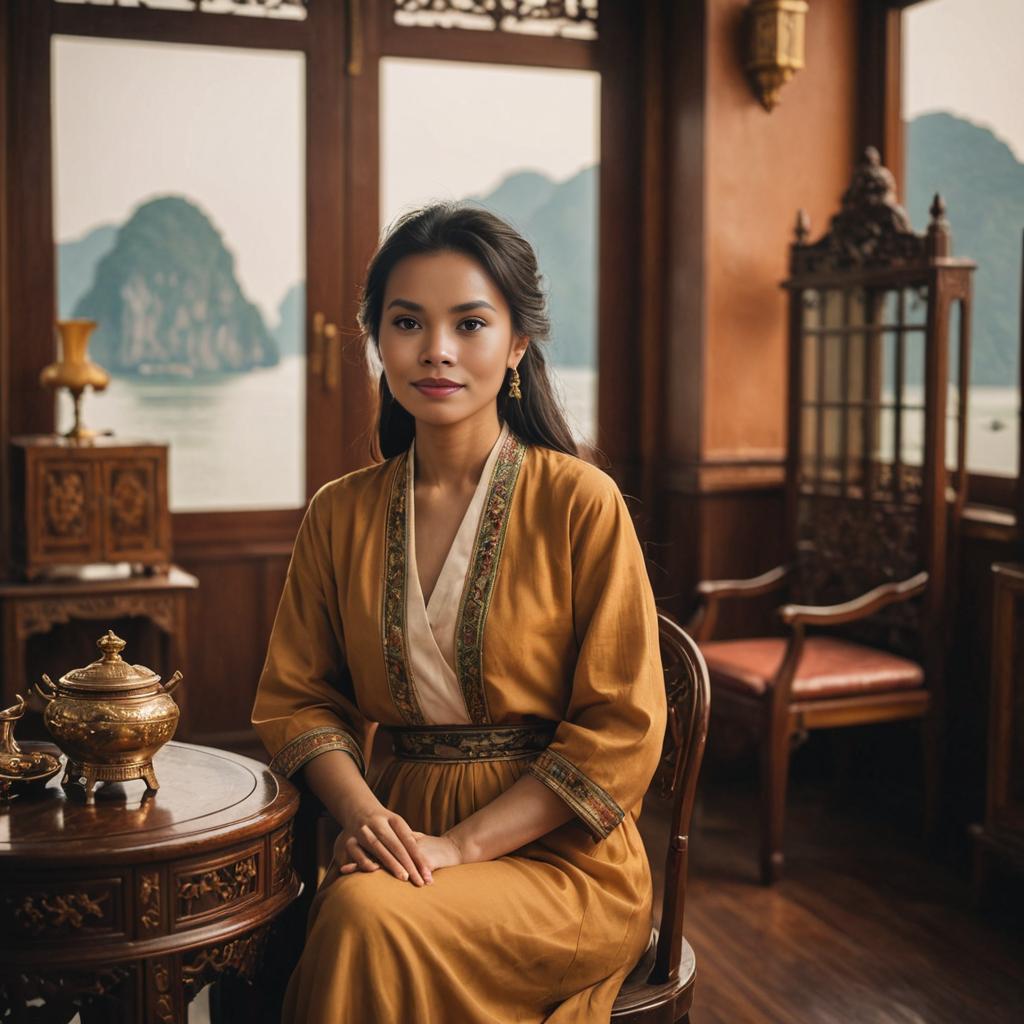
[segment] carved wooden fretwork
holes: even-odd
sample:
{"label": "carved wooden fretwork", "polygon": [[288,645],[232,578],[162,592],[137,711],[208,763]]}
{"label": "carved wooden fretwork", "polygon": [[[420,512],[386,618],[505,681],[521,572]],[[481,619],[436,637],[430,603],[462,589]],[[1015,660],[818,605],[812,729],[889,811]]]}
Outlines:
{"label": "carved wooden fretwork", "polygon": [[[0,980],[0,1011],[13,1007],[33,1005],[32,1021],[67,1020],[77,1011],[104,997],[116,994],[125,982],[135,974],[135,964],[118,964],[98,967],[89,971],[61,970],[49,972],[23,971]],[[2,1016],[3,1020],[18,1019]]]}
{"label": "carved wooden fretwork", "polygon": [[194,875],[183,876],[178,880],[177,895],[179,907],[179,918],[193,916],[223,904],[231,903],[255,892],[258,875],[255,853],[228,865]]}
{"label": "carved wooden fretwork", "polygon": [[32,935],[68,933],[90,928],[97,924],[109,926],[109,913],[103,904],[109,904],[111,897],[109,892],[72,892],[56,894],[24,894],[12,901],[8,899],[12,920],[23,932]]}
{"label": "carved wooden fretwork", "polygon": [[272,891],[277,892],[288,884],[292,874],[292,853],[293,837],[292,824],[290,821],[286,828],[275,834],[272,840]]}
{"label": "carved wooden fretwork", "polygon": [[143,871],[139,877],[138,910],[138,922],[140,931],[144,932],[153,931],[159,928],[161,923],[159,873],[155,871]]}
{"label": "carved wooden fretwork", "polygon": [[75,619],[113,619],[121,617],[149,617],[164,633],[173,634],[175,625],[174,599],[165,597],[137,594],[119,594],[76,598],[66,597],[56,600],[43,599],[18,603],[16,610],[16,632],[20,640],[36,634],[48,632],[54,625],[67,623]]}
{"label": "carved wooden fretwork", "polygon": [[395,24],[405,26],[499,31],[548,36],[565,36],[590,40],[597,39],[598,0],[393,0]]}
{"label": "carved wooden fretwork", "polygon": [[178,1018],[175,1007],[174,999],[171,989],[171,972],[167,959],[152,960],[148,965],[149,1002],[156,1020],[163,1024],[177,1024]]}
{"label": "carved wooden fretwork", "polygon": [[54,0],[58,3],[90,4],[126,8],[180,11],[207,14],[233,14],[247,16],[260,16],[304,20],[307,15],[307,0]]}
{"label": "carved wooden fretwork", "polygon": [[113,527],[116,532],[132,533],[137,534],[149,530],[148,516],[149,508],[149,496],[152,490],[150,483],[144,479],[141,471],[136,469],[115,468],[112,474],[112,483],[108,504]]}
{"label": "carved wooden fretwork", "polygon": [[248,980],[252,979],[270,929],[270,925],[265,925],[247,935],[222,943],[185,954],[182,963],[182,983],[187,999],[191,999],[207,984],[226,974],[232,974]]}
{"label": "carved wooden fretwork", "polygon": [[938,196],[932,210],[932,223],[927,234],[914,233],[905,210],[897,203],[894,176],[881,163],[877,150],[869,146],[862,161],[855,169],[851,183],[843,196],[840,210],[831,220],[829,231],[816,242],[807,245],[809,226],[806,214],[798,216],[795,243],[792,248],[792,273],[797,274],[827,272],[863,267],[897,266],[923,262],[936,251],[937,235],[948,240],[948,224],[945,219],[945,209]]}
{"label": "carved wooden fretwork", "polygon": [[[922,569],[921,503],[888,504],[868,503],[818,495],[801,497],[794,597],[802,604],[827,605],[848,601],[882,584],[907,580]],[[915,655],[915,638],[921,627],[921,604],[915,601],[888,606],[867,621],[846,629],[852,638]]]}
{"label": "carved wooden fretwork", "polygon": [[677,657],[669,657],[663,645],[664,672],[668,710],[668,719],[662,755],[653,780],[654,789],[663,799],[670,799],[673,795],[678,776],[678,764],[688,738],[688,714],[693,705],[693,677],[687,665]]}
{"label": "carved wooden fretwork", "polygon": [[66,538],[83,538],[87,531],[87,520],[88,488],[84,470],[54,470],[46,473],[44,481],[45,497],[44,510],[45,514],[44,531],[49,537]]}

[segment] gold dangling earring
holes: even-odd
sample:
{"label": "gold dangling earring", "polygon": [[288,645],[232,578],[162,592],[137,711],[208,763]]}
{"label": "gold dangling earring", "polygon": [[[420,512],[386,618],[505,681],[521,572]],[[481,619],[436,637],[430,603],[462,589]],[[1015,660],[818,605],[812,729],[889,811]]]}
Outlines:
{"label": "gold dangling earring", "polygon": [[517,367],[511,367],[511,377],[508,394],[512,398],[516,400],[522,400],[522,395],[520,388],[521,382]]}

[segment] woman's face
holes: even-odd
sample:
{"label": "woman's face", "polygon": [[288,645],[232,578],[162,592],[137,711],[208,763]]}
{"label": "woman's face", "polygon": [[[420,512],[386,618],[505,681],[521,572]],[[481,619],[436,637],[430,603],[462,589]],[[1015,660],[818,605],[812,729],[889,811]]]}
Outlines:
{"label": "woman's face", "polygon": [[403,258],[391,271],[386,285],[378,342],[379,352],[390,392],[417,421],[439,425],[450,425],[479,415],[494,407],[508,368],[517,365],[525,351],[528,340],[513,334],[509,304],[481,265],[475,259],[458,252],[444,251]]}

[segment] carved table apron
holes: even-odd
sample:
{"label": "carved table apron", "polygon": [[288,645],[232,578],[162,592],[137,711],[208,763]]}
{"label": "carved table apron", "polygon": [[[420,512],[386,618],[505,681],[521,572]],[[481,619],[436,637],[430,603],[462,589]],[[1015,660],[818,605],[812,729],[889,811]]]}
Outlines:
{"label": "carved table apron", "polygon": [[161,789],[145,801],[142,782],[101,785],[93,807],[85,806],[79,794],[65,795],[54,778],[39,797],[20,797],[0,808],[0,1020],[28,1020],[28,1002],[42,998],[47,1009],[32,1007],[33,1019],[63,1021],[80,1011],[83,1023],[185,1022],[188,1002],[208,983],[227,973],[252,977],[271,923],[297,896],[299,885],[292,868],[292,821],[300,802],[294,786],[256,761],[221,750],[171,742],[154,758]]}

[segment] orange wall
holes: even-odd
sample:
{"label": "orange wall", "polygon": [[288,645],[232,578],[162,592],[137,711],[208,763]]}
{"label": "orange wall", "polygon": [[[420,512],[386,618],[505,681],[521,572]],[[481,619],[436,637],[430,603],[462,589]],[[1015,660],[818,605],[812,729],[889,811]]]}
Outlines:
{"label": "orange wall", "polygon": [[857,0],[811,0],[806,22],[806,66],[782,90],[780,104],[768,114],[759,103],[742,69],[743,15],[748,0],[707,0],[707,101],[705,158],[707,251],[704,429],[704,459],[781,457],[785,444],[786,374],[786,299],[778,284],[787,274],[788,248],[798,207],[810,213],[813,238],[824,230],[849,179],[857,148]]}

